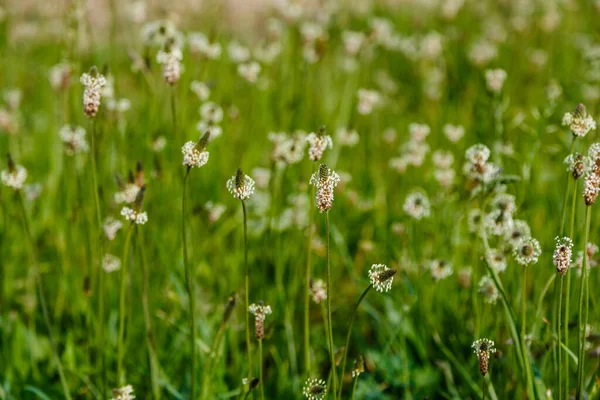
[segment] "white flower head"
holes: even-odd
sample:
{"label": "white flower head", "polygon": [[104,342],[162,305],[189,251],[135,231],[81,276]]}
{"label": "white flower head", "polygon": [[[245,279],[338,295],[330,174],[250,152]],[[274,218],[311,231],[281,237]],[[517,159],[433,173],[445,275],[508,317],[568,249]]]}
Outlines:
{"label": "white flower head", "polygon": [[486,259],[491,268],[497,272],[504,272],[507,267],[507,260],[504,252],[498,249],[493,248],[489,250],[486,254]]}
{"label": "white flower head", "polygon": [[146,223],[148,220],[147,213],[145,212],[136,211],[128,207],[123,207],[121,211],[121,215],[128,221],[130,221],[136,224],[142,225]]}
{"label": "white flower head", "polygon": [[443,128],[444,133],[448,139],[450,141],[454,143],[458,141],[464,136],[465,130],[463,126],[462,125],[458,125],[446,124]]}
{"label": "white flower head", "polygon": [[118,270],[121,266],[121,262],[119,258],[111,254],[105,254],[102,261],[102,268],[103,268],[105,272],[109,273]]}
{"label": "white flower head", "polygon": [[65,146],[65,151],[67,155],[71,156],[75,154],[87,152],[89,148],[88,144],[85,138],[86,132],[83,127],[77,126],[65,125],[60,129],[59,134],[60,138]]}
{"label": "white flower head", "polygon": [[585,106],[580,102],[575,109],[574,113],[566,113],[563,118],[562,123],[563,126],[568,126],[571,131],[574,135],[578,137],[582,137],[586,136],[589,131],[596,129],[596,123],[592,117],[588,115]]}
{"label": "white flower head", "polygon": [[503,69],[491,69],[485,71],[486,84],[489,91],[496,94],[500,93],[504,84],[507,74]]}
{"label": "white flower head", "polygon": [[309,183],[316,187],[316,205],[320,212],[328,211],[333,206],[334,196],[334,190],[340,181],[339,175],[334,171],[330,170],[326,164],[321,164],[318,171],[311,176]]}
{"label": "white flower head", "polygon": [[418,191],[416,191],[411,193],[407,196],[403,206],[403,210],[410,216],[418,220],[429,217],[431,213],[431,208],[429,200],[426,195]]}
{"label": "white flower head", "polygon": [[173,40],[168,40],[164,49],[158,52],[156,57],[157,63],[162,65],[164,80],[170,85],[176,84],[179,80],[182,72],[181,61],[183,57],[182,53],[179,47],[175,44]]}
{"label": "white flower head", "polygon": [[556,248],[553,255],[553,262],[556,268],[557,272],[561,275],[565,275],[568,269],[572,262],[572,257],[573,241],[568,237],[561,237],[563,238],[556,237]]}
{"label": "white flower head", "polygon": [[513,249],[513,253],[515,258],[518,263],[524,266],[537,263],[538,259],[541,254],[541,247],[538,241],[531,237],[523,237],[518,241]]}
{"label": "white flower head", "polygon": [[331,149],[333,144],[331,136],[325,134],[325,130],[323,126],[317,133],[310,133],[306,139],[309,144],[309,157],[312,161],[316,161],[320,160],[324,152],[327,148]]}
{"label": "white flower head", "polygon": [[485,275],[481,279],[478,284],[478,292],[484,296],[484,301],[489,304],[495,304],[499,297],[499,292],[494,282],[489,276]]}
{"label": "white flower head", "polygon": [[107,84],[107,80],[103,75],[98,72],[97,68],[94,66],[90,68],[89,73],[83,73],[79,81],[85,86],[83,97],[83,107],[85,115],[89,118],[94,118],[100,108],[103,87]]}
{"label": "white flower head", "polygon": [[359,114],[363,115],[367,115],[372,113],[375,107],[379,105],[382,100],[381,95],[377,91],[360,88],[357,93],[358,99],[358,104],[357,109]]}
{"label": "white flower head", "polygon": [[237,69],[239,75],[245,79],[250,83],[257,83],[259,75],[261,71],[261,67],[259,63],[255,61],[251,61],[246,63],[240,64]]}
{"label": "white flower head", "polygon": [[131,400],[135,399],[134,392],[134,391],[131,385],[127,385],[125,386],[117,389],[113,389],[112,392],[113,397],[112,400]]}
{"label": "white flower head", "polygon": [[439,281],[448,277],[453,274],[453,268],[451,264],[444,260],[432,260],[429,264],[429,268],[432,276],[435,281]]}
{"label": "white flower head", "polygon": [[383,264],[373,264],[368,273],[370,281],[374,288],[381,293],[390,291],[392,286],[394,276],[397,271],[389,268]]}
{"label": "white flower head", "polygon": [[108,217],[104,222],[103,227],[104,232],[107,238],[107,239],[111,241],[115,239],[117,232],[121,229],[123,225],[121,221],[113,218],[112,217]]}
{"label": "white flower head", "polygon": [[411,123],[409,126],[409,130],[411,137],[412,141],[416,143],[423,143],[428,135],[429,135],[431,131],[429,125],[425,124],[415,123]]}
{"label": "white flower head", "polygon": [[321,303],[322,301],[326,300],[327,296],[326,283],[321,279],[314,281],[311,280],[310,291],[313,301],[317,304]]}
{"label": "white flower head", "polygon": [[327,386],[325,381],[321,379],[309,378],[306,382],[303,391],[304,396],[309,400],[323,400],[327,392]]}
{"label": "white flower head", "polygon": [[209,153],[206,149],[208,142],[210,138],[210,129],[196,142],[190,141],[186,142],[182,148],[183,160],[183,165],[187,166],[190,168],[197,167],[197,168],[201,167],[207,163],[209,158]]}
{"label": "white flower head", "polygon": [[244,201],[248,199],[254,193],[255,187],[255,183],[253,179],[247,175],[244,174],[241,167],[234,176],[233,176],[227,181],[226,186],[229,192],[237,199]]}
{"label": "white flower head", "polygon": [[23,166],[14,164],[9,154],[8,163],[8,169],[4,170],[0,173],[0,179],[2,184],[15,190],[21,190],[28,175],[27,170]]}

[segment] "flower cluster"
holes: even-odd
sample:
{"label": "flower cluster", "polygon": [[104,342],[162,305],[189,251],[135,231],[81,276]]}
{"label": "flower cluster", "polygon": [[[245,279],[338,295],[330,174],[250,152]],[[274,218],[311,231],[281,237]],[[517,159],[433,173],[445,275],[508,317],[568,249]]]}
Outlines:
{"label": "flower cluster", "polygon": [[498,175],[500,171],[499,167],[488,161],[491,153],[488,147],[482,144],[476,144],[466,150],[466,158],[467,160],[463,167],[463,171],[467,177],[476,183],[487,183],[493,180]]}
{"label": "flower cluster", "polygon": [[330,170],[326,164],[321,164],[318,171],[311,176],[309,183],[316,187],[316,205],[320,212],[328,211],[333,206],[334,194],[334,189],[340,181],[339,175],[334,171]]}
{"label": "flower cluster", "polygon": [[516,244],[513,249],[513,254],[517,262],[522,265],[526,266],[537,263],[538,259],[541,254],[541,247],[538,241],[531,237],[522,237]]}
{"label": "flower cluster", "polygon": [[290,135],[283,132],[278,133],[274,132],[269,133],[268,138],[273,143],[272,160],[279,164],[296,164],[303,160],[305,145],[307,141],[305,132],[297,131]]}
{"label": "flower cluster", "polygon": [[393,281],[394,276],[397,271],[389,268],[383,264],[373,264],[368,273],[370,281],[373,286],[377,291],[382,292],[387,292],[391,289]]}
{"label": "flower cluster", "polygon": [[227,181],[226,186],[228,190],[233,196],[235,198],[244,201],[248,199],[254,193],[255,187],[255,183],[253,179],[247,175],[244,174],[241,167],[234,176],[233,176]]}
{"label": "flower cluster", "polygon": [[365,364],[363,356],[359,356],[355,361],[353,370],[352,371],[352,377],[355,378],[365,371]]}
{"label": "flower cluster", "polygon": [[582,137],[586,136],[589,131],[596,129],[596,123],[592,117],[587,114],[586,107],[580,102],[576,107],[574,113],[567,113],[563,116],[562,125],[564,126],[568,126],[574,136],[578,137]]}
{"label": "flower cluster", "polygon": [[162,64],[162,70],[164,79],[169,85],[173,85],[179,81],[181,74],[181,61],[183,57],[181,50],[176,46],[172,40],[168,40],[165,46],[165,49],[158,52],[156,58],[157,63]]}
{"label": "flower cluster", "polygon": [[572,255],[573,241],[568,237],[564,237],[562,238],[556,237],[556,248],[553,255],[553,262],[556,268],[558,274],[565,275],[572,261]]}
{"label": "flower cluster", "polygon": [[489,304],[494,304],[499,297],[499,292],[495,284],[491,278],[487,275],[482,277],[478,284],[478,292],[484,296],[484,301]]}
{"label": "flower cluster", "polygon": [[357,110],[359,114],[364,115],[368,115],[372,113],[375,107],[377,107],[382,101],[382,97],[377,91],[368,89],[360,88],[357,95],[358,97],[358,103]]}
{"label": "flower cluster", "polygon": [[183,161],[183,165],[188,166],[188,168],[198,167],[198,168],[204,165],[208,162],[209,157],[209,153],[206,149],[210,136],[210,131],[207,131],[197,142],[189,141],[182,146]]}
{"label": "flower cluster", "polygon": [[310,285],[310,293],[314,302],[318,304],[323,301],[326,300],[327,296],[326,283],[321,279],[314,281],[311,280]]}
{"label": "flower cluster", "polygon": [[447,278],[453,274],[453,268],[451,264],[444,260],[432,260],[429,264],[429,269],[434,280],[437,281]]}
{"label": "flower cluster", "polygon": [[484,338],[475,341],[472,345],[474,352],[477,356],[479,361],[479,366],[481,375],[485,376],[487,374],[489,367],[489,361],[490,355],[496,352],[494,341]]}
{"label": "flower cluster", "polygon": [[83,97],[83,107],[85,115],[89,118],[94,118],[100,108],[102,94],[101,93],[102,89],[107,83],[106,78],[98,72],[97,68],[93,66],[88,73],[84,73],[80,78],[80,82],[85,86]]}
{"label": "flower cluster", "polygon": [[122,222],[111,217],[109,217],[104,221],[103,228],[106,238],[111,241],[114,240],[119,229],[121,229],[123,225]]}
{"label": "flower cluster", "polygon": [[591,167],[593,161],[588,157],[579,153],[569,154],[565,159],[563,163],[567,164],[567,171],[571,172],[572,176],[576,180],[585,175]]}
{"label": "flower cluster", "polygon": [[309,400],[323,400],[327,392],[327,388],[325,380],[313,378],[309,378],[306,382],[303,391],[304,396]]}
{"label": "flower cluster", "polygon": [[489,70],[486,70],[485,73],[486,84],[489,91],[495,94],[499,94],[501,91],[505,80],[507,76],[507,72],[502,69],[493,69]]}
{"label": "flower cluster", "polygon": [[8,161],[8,168],[0,173],[0,179],[3,185],[7,186],[16,190],[21,190],[27,177],[27,170],[23,166],[14,164],[9,154]]}
{"label": "flower cluster", "polygon": [[102,268],[103,268],[105,272],[109,273],[118,270],[121,266],[121,262],[119,258],[111,254],[105,254],[102,261]]}
{"label": "flower cluster", "polygon": [[137,224],[143,225],[144,224],[148,221],[147,213],[145,212],[135,211],[134,209],[127,207],[123,207],[121,211],[121,215],[124,216],[127,221],[131,221]]}
{"label": "flower cluster", "polygon": [[262,68],[259,63],[255,61],[253,61],[246,63],[238,65],[237,70],[238,74],[245,79],[250,83],[253,84],[257,82]]}
{"label": "flower cluster", "polygon": [[410,216],[415,219],[420,220],[423,218],[428,218],[430,215],[431,207],[428,199],[426,195],[421,192],[416,191],[411,193],[407,196],[405,201],[403,205],[403,210]]}
{"label": "flower cluster", "polygon": [[86,132],[84,128],[77,126],[65,125],[60,129],[59,134],[60,139],[64,143],[65,147],[65,151],[67,155],[71,156],[75,154],[87,152],[89,148],[88,144],[85,138]]}
{"label": "flower cluster", "polygon": [[309,156],[310,160],[315,161],[320,160],[322,156],[324,151],[328,148],[332,148],[333,143],[331,136],[325,134],[325,128],[323,127],[316,133],[310,133],[306,139],[309,144]]}
{"label": "flower cluster", "polygon": [[272,313],[272,308],[268,305],[264,305],[262,301],[257,304],[251,304],[248,309],[249,312],[255,315],[255,330],[256,338],[260,340],[264,338],[264,323],[266,316]]}
{"label": "flower cluster", "polygon": [[112,396],[113,396],[112,400],[131,400],[135,399],[134,392],[134,391],[131,385],[127,385],[125,386],[117,389],[113,389],[112,392]]}

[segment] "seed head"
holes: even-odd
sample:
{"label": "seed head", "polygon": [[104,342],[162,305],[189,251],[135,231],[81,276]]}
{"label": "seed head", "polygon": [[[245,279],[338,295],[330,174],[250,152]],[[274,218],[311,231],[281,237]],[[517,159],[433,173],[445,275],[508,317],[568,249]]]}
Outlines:
{"label": "seed head", "polygon": [[316,186],[316,205],[320,212],[328,211],[333,206],[334,194],[334,189],[340,181],[339,175],[335,172],[329,169],[326,164],[321,164],[318,171],[311,176],[310,183],[311,184]]}
{"label": "seed head", "polygon": [[365,364],[364,359],[362,355],[360,355],[356,360],[354,364],[354,367],[352,371],[352,376],[353,378],[357,377],[362,373],[364,372],[365,368]]}
{"label": "seed head", "polygon": [[232,293],[229,297],[224,309],[222,324],[228,323],[227,322],[231,316],[237,302],[237,300],[236,293]]}
{"label": "seed head", "polygon": [[127,385],[125,386],[117,389],[113,389],[112,392],[113,397],[112,400],[131,400],[135,399],[135,397],[133,393],[134,391],[131,385]]}
{"label": "seed head", "polygon": [[249,312],[255,315],[255,330],[256,338],[260,340],[264,338],[264,323],[266,316],[272,313],[271,306],[266,305],[261,301],[256,304],[251,304],[248,309]]}
{"label": "seed head", "polygon": [[479,366],[481,375],[485,376],[488,371],[490,354],[492,354],[496,352],[493,341],[485,338],[474,341],[472,345],[474,352],[477,356],[479,361]]}
{"label": "seed head", "polygon": [[518,263],[524,266],[537,263],[538,259],[541,254],[541,247],[538,241],[531,237],[522,237],[516,244],[513,250],[514,257]]}
{"label": "seed head", "polygon": [[313,301],[318,304],[323,301],[327,298],[326,284],[321,278],[315,281],[311,280],[310,285],[310,291]]}
{"label": "seed head", "polygon": [[588,172],[588,173],[585,179],[583,195],[585,203],[588,207],[595,203],[600,189],[600,176],[595,172]]}
{"label": "seed head", "polygon": [[206,149],[210,136],[210,130],[207,130],[197,142],[188,141],[182,148],[183,160],[183,165],[185,165],[189,168],[197,167],[198,168],[204,165],[208,162],[209,157],[209,153]]}
{"label": "seed head", "polygon": [[596,129],[596,123],[592,117],[588,115],[585,106],[580,102],[576,107],[573,113],[566,113],[563,118],[562,123],[563,126],[568,126],[574,136],[581,137],[586,136],[589,131]]}
{"label": "seed head", "polygon": [[484,296],[484,301],[489,304],[494,304],[499,297],[499,292],[495,284],[491,278],[487,275],[482,277],[478,284],[478,292]]}
{"label": "seed head", "polygon": [[255,183],[253,179],[243,173],[241,168],[237,170],[236,175],[231,177],[227,182],[226,186],[229,192],[237,199],[244,201],[248,199],[254,192],[255,187]]}
{"label": "seed head", "polygon": [[438,281],[447,278],[453,274],[453,268],[451,264],[444,260],[432,260],[429,264],[429,268],[432,276],[435,281]]}
{"label": "seed head", "polygon": [[85,87],[83,97],[83,107],[85,115],[89,118],[94,118],[98,111],[101,103],[101,89],[107,84],[107,80],[103,75],[99,73],[97,67],[93,66],[89,69],[89,73],[82,74],[80,81]]}
{"label": "seed head", "polygon": [[423,218],[428,218],[430,215],[430,209],[431,211],[430,203],[426,195],[423,193],[417,191],[411,193],[407,196],[403,206],[403,210],[410,216],[415,219],[420,220]]}
{"label": "seed head", "polygon": [[592,159],[579,153],[571,154],[565,158],[564,163],[567,164],[567,171],[571,172],[572,176],[576,180],[583,176],[588,170],[592,165]]}
{"label": "seed head", "polygon": [[387,292],[391,289],[394,275],[397,273],[397,270],[388,268],[385,264],[373,264],[368,273],[371,283],[375,289],[380,292]]}
{"label": "seed head", "polygon": [[173,39],[169,39],[165,44],[165,48],[157,53],[157,62],[163,66],[163,76],[165,80],[169,85],[173,85],[179,81],[181,74],[181,68],[182,52],[176,45]]}
{"label": "seed head", "polygon": [[328,148],[332,148],[332,144],[333,144],[331,136],[325,134],[325,128],[321,127],[317,133],[310,133],[306,139],[309,144],[309,157],[312,161],[316,161],[320,160],[322,156],[324,151]]}
{"label": "seed head", "polygon": [[558,274],[565,275],[572,261],[572,252],[573,244],[572,240],[568,237],[564,237],[562,238],[556,237],[556,248],[554,252],[553,258],[553,262],[556,268]]}
{"label": "seed head", "polygon": [[309,400],[324,400],[327,390],[326,382],[321,379],[309,378],[306,382],[303,391],[304,396]]}
{"label": "seed head", "polygon": [[15,190],[21,190],[27,177],[27,170],[23,166],[15,164],[9,152],[7,156],[7,169],[2,171],[0,174],[0,179],[3,185],[13,188]]}

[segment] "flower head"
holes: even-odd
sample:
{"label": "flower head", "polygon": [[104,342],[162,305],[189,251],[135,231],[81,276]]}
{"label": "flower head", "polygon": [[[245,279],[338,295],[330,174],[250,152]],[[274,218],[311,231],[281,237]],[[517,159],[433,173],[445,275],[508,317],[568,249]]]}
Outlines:
{"label": "flower head", "polygon": [[354,367],[352,371],[352,377],[355,378],[365,371],[365,362],[363,356],[361,355],[355,360]]}
{"label": "flower head", "polygon": [[572,261],[572,252],[573,244],[572,240],[568,237],[564,237],[562,238],[556,237],[556,248],[553,255],[553,262],[556,268],[557,272],[561,275],[565,275]]}
{"label": "flower head", "polygon": [[107,80],[103,75],[99,73],[96,67],[92,66],[90,69],[89,73],[82,74],[80,81],[85,87],[83,97],[83,106],[85,115],[89,118],[93,118],[97,113],[101,104],[102,88],[107,84]]}
{"label": "flower head", "polygon": [[89,148],[88,144],[85,138],[86,132],[83,127],[77,126],[65,125],[60,129],[59,134],[60,138],[63,142],[65,146],[65,151],[67,155],[71,156],[75,154],[87,152]]}
{"label": "flower head", "polygon": [[119,229],[121,229],[123,225],[122,222],[111,217],[109,217],[104,221],[103,228],[105,234],[108,240],[114,240]]}
{"label": "flower head", "polygon": [[228,190],[233,196],[235,198],[244,201],[248,199],[254,193],[255,187],[255,183],[253,179],[247,175],[244,174],[241,168],[237,170],[237,174],[233,176],[227,181],[226,186]]}
{"label": "flower head", "polygon": [[486,84],[489,91],[496,94],[500,93],[502,89],[505,80],[507,76],[507,72],[502,69],[493,69],[489,70],[486,70],[485,73]]}
{"label": "flower head", "polygon": [[453,268],[451,264],[444,260],[433,260],[429,263],[429,267],[432,276],[435,281],[438,281],[447,278],[453,274]]}
{"label": "flower head", "polygon": [[255,315],[255,330],[256,338],[260,340],[264,338],[264,323],[266,316],[272,313],[271,307],[267,305],[264,305],[262,301],[257,304],[251,304],[248,309],[249,312]]}
{"label": "flower head", "polygon": [[600,175],[593,171],[589,171],[585,179],[583,195],[585,203],[588,206],[594,204],[597,198],[598,194],[600,190]]}
{"label": "flower head", "polygon": [[105,272],[109,273],[118,270],[121,266],[121,262],[119,258],[111,254],[105,254],[102,261],[102,268],[103,268]]}
{"label": "flower head", "polygon": [[204,165],[208,162],[209,157],[209,153],[206,149],[210,136],[210,129],[196,142],[189,141],[182,146],[183,161],[183,165],[185,165],[189,168],[198,167],[198,168]]}
{"label": "flower head", "polygon": [[496,352],[495,346],[493,341],[485,338],[474,341],[472,345],[474,352],[477,356],[479,361],[479,366],[481,375],[485,375],[488,371],[490,354],[492,354]]}
{"label": "flower head", "polygon": [[486,254],[486,260],[490,267],[497,272],[502,272],[506,270],[507,266],[507,262],[506,258],[504,254],[501,250],[497,249],[490,249]]}
{"label": "flower head", "polygon": [[525,266],[537,263],[538,259],[541,254],[541,247],[538,241],[531,237],[522,237],[516,244],[513,249],[513,253],[515,258],[518,263]]}
{"label": "flower head", "polygon": [[325,134],[325,128],[321,127],[317,133],[310,133],[306,139],[309,144],[309,157],[312,161],[316,161],[320,160],[322,156],[324,151],[328,148],[332,148],[332,144],[333,144],[331,136]]}
{"label": "flower head", "polygon": [[333,206],[334,194],[334,189],[340,181],[339,175],[334,171],[330,170],[326,164],[321,164],[318,171],[311,176],[309,183],[316,186],[316,205],[320,212],[328,211]]}
{"label": "flower head", "polygon": [[596,129],[596,124],[593,118],[587,114],[585,106],[580,102],[576,107],[574,113],[566,113],[563,118],[562,123],[563,126],[568,126],[574,136],[581,137],[586,136],[589,131]]}
{"label": "flower head", "polygon": [[375,289],[380,292],[387,292],[391,289],[394,275],[397,273],[397,270],[388,268],[385,264],[373,264],[368,273],[371,283]]}
{"label": "flower head", "polygon": [[112,400],[131,400],[135,399],[135,397],[133,393],[134,391],[131,385],[127,385],[125,386],[117,389],[113,389],[112,392],[113,397]]}
{"label": "flower head", "polygon": [[420,192],[412,192],[407,196],[403,206],[403,210],[410,216],[418,220],[429,217],[430,215],[430,204],[428,199],[426,195]]}
{"label": "flower head", "polygon": [[484,301],[489,304],[494,304],[499,297],[499,292],[495,284],[491,278],[487,275],[482,277],[478,284],[478,292],[484,296]]}
{"label": "flower head", "polygon": [[0,179],[3,185],[13,188],[15,190],[21,190],[27,177],[27,170],[22,166],[14,163],[10,154],[8,154],[7,163],[7,169],[2,171],[0,174]]}
{"label": "flower head", "polygon": [[145,224],[148,220],[147,213],[142,211],[142,207],[146,188],[145,185],[142,185],[137,194],[135,199],[133,203],[133,208],[127,207],[123,207],[121,211],[121,215],[128,221],[141,225]]}
{"label": "flower head", "polygon": [[[576,180],[583,176],[591,167],[592,163],[592,159],[579,153],[569,154],[565,159],[563,163],[567,164],[567,171],[571,172],[572,176]],[[589,148],[592,150],[592,147]]]}
{"label": "flower head", "polygon": [[321,379],[309,378],[306,382],[303,391],[304,396],[309,400],[324,400],[327,390],[326,382]]}
{"label": "flower head", "polygon": [[315,281],[311,280],[310,285],[310,293],[314,302],[318,304],[323,301],[327,298],[327,294],[326,285],[322,279],[319,279]]}
{"label": "flower head", "polygon": [[176,45],[173,39],[168,39],[165,44],[164,49],[158,52],[156,57],[157,63],[162,64],[163,72],[163,76],[165,80],[169,85],[173,85],[179,81],[181,74],[181,61],[183,57],[181,50]]}
{"label": "flower head", "polygon": [[237,70],[239,75],[244,78],[250,83],[257,83],[259,75],[261,71],[261,66],[257,61],[252,61],[247,63],[241,64],[238,65]]}

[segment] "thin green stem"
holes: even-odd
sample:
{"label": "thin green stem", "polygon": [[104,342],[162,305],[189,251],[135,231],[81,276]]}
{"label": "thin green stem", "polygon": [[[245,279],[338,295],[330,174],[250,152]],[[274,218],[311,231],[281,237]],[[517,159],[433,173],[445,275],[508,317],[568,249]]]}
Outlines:
{"label": "thin green stem", "polygon": [[176,138],[177,136],[177,124],[176,103],[176,88],[174,85],[171,90],[171,94],[170,98],[171,108],[173,127],[173,133]]}
{"label": "thin green stem", "polygon": [[[557,313],[558,313],[557,320],[558,324],[557,329],[558,357],[558,363],[559,367],[562,366],[562,349],[560,348],[561,340],[561,332],[562,328],[561,324],[562,316],[562,308],[563,292],[564,276],[560,276],[560,280],[558,308]],[[558,399],[561,400],[563,395],[562,383],[562,375],[560,369],[562,368],[558,368],[556,372],[558,384]]]}
{"label": "thin green stem", "polygon": [[127,269],[130,243],[133,230],[133,222],[128,229],[123,251],[122,268],[121,266],[119,305],[119,326],[117,346],[117,381],[119,386],[124,385],[125,381],[122,366],[125,340],[124,339],[126,312],[126,306],[125,302],[126,294]]}
{"label": "thin green stem", "polygon": [[262,339],[258,339],[259,347],[259,374],[260,384],[261,400],[265,400],[264,390],[263,369],[263,352]]}
{"label": "thin green stem", "polygon": [[[565,377],[565,398],[568,399],[570,374],[569,361],[569,357],[566,350],[569,348],[569,322],[571,279],[572,274],[570,267],[567,271],[567,277],[565,297],[564,327],[564,338],[563,338],[566,348],[562,350],[566,351],[564,359],[565,361],[564,369]],[[572,196],[571,215],[569,236],[573,241],[574,237],[574,231],[577,200],[577,181],[574,181]]]}
{"label": "thin green stem", "polygon": [[486,390],[485,379],[485,375],[482,375],[482,400],[485,400],[486,396]]}
{"label": "thin green stem", "polygon": [[222,321],[216,334],[211,345],[204,368],[202,372],[201,383],[201,398],[205,399],[208,393],[208,384],[210,381],[211,371],[212,373],[213,360],[216,358],[220,340],[225,330],[226,323]]}
{"label": "thin green stem", "polygon": [[[310,288],[311,271],[312,261],[312,253],[311,249],[312,243],[312,232],[315,197],[315,189],[313,185],[311,185],[311,190],[309,212],[309,221],[307,235],[307,255],[305,277],[304,316],[304,345],[305,367],[307,374],[310,370]],[[313,164],[311,176],[314,172],[314,162]]]}
{"label": "thin green stem", "polygon": [[145,251],[145,247],[142,227],[138,225],[138,236],[141,255],[142,277],[142,298],[146,336],[146,342],[150,363],[151,383],[154,399],[158,400],[161,396],[158,375],[159,368],[158,364],[158,360],[154,346],[154,340],[152,330],[149,297],[149,276],[146,259]]}
{"label": "thin green stem", "polygon": [[353,311],[349,325],[347,333],[345,345],[341,364],[342,368],[342,372],[340,376],[340,382],[338,394],[338,398],[341,399],[342,397],[343,381],[344,379],[345,369],[350,341],[352,328],[359,306],[368,293],[372,289],[373,285],[371,284],[364,290],[356,304]]}
{"label": "thin green stem", "polygon": [[355,398],[356,391],[358,379],[359,378],[359,374],[357,374],[354,379],[353,388],[352,386],[351,400],[354,400]]}
{"label": "thin green stem", "polygon": [[17,195],[22,214],[24,229],[31,248],[31,256],[34,264],[36,285],[44,322],[45,323],[52,351],[53,358],[58,371],[64,395],[67,400],[71,400],[70,390],[65,376],[63,367],[58,352],[58,350],[54,336],[45,297],[42,276],[39,267],[37,252],[37,248],[30,229],[29,222],[23,198],[20,191],[17,191]]}
{"label": "thin green stem", "polygon": [[249,304],[249,285],[250,278],[249,274],[248,259],[247,231],[247,212],[245,203],[242,199],[243,218],[244,230],[244,261],[245,283],[245,306],[244,311],[246,319],[246,338],[247,346],[248,368],[248,382],[250,382],[252,378],[252,355],[251,350],[250,327],[250,319],[248,310]]}
{"label": "thin green stem", "polygon": [[584,302],[589,303],[589,298],[587,291],[588,282],[587,282],[589,273],[588,266],[587,243],[589,239],[589,234],[591,219],[591,206],[587,206],[586,211],[585,230],[583,246],[583,265],[581,277],[579,304],[578,333],[578,359],[577,380],[576,399],[578,400],[582,398],[583,390],[584,376],[585,334],[587,323],[587,315],[584,314],[584,309],[587,309],[587,305],[584,306]]}
{"label": "thin green stem", "polygon": [[330,253],[330,232],[329,209],[326,212],[326,246],[327,268],[327,297],[326,302],[328,326],[328,342],[332,375],[332,381],[334,400],[336,399],[337,387],[337,374],[336,370],[332,327],[331,304],[331,276]]}
{"label": "thin green stem", "polygon": [[521,318],[522,316],[521,323],[521,335],[523,342],[523,348],[527,347],[525,343],[526,329],[526,309],[527,287],[527,267],[523,267],[522,288],[522,297],[521,301],[522,309],[521,308],[522,313]]}
{"label": "thin green stem", "polygon": [[188,257],[186,231],[186,217],[185,213],[186,207],[186,194],[187,182],[191,168],[187,167],[183,185],[182,208],[182,233],[183,253],[185,276],[188,295],[189,320],[190,328],[191,373],[190,379],[191,383],[191,399],[196,400],[196,334],[195,311],[195,297],[193,281],[193,275]]}

